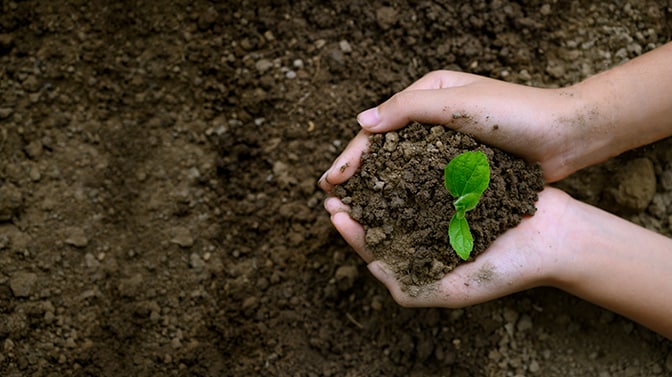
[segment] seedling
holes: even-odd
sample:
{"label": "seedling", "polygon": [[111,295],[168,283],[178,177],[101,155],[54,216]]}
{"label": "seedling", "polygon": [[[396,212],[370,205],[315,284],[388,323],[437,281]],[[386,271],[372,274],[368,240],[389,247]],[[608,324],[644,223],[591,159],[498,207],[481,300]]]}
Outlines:
{"label": "seedling", "polygon": [[456,211],[449,223],[449,239],[451,245],[461,259],[467,260],[473,249],[473,238],[465,214],[476,207],[483,193],[488,187],[490,180],[490,168],[487,157],[484,153],[476,151],[474,152],[465,152],[452,159],[446,166],[444,170],[444,183],[446,188],[455,199],[453,203]]}

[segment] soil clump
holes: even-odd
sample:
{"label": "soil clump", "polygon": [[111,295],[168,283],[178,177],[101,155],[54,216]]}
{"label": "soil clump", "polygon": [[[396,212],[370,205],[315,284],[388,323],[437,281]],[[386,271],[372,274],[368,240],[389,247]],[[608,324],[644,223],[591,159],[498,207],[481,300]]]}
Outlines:
{"label": "soil clump", "polygon": [[544,183],[541,168],[536,164],[532,165],[501,150],[479,143],[471,137],[443,127],[414,123],[400,130],[370,136],[370,150],[362,156],[361,166],[353,178],[334,189],[334,193],[351,206],[351,216],[365,227],[367,246],[377,259],[382,259],[390,265],[404,285],[425,285],[440,279],[462,262],[449,243],[448,228],[450,219],[455,212],[453,198],[445,188],[443,174],[446,164],[456,156],[465,151],[481,151],[488,157],[491,172],[490,183],[477,206],[466,214],[475,241],[470,260],[485,250],[501,234],[520,223],[523,218],[534,214],[538,191],[543,189]]}

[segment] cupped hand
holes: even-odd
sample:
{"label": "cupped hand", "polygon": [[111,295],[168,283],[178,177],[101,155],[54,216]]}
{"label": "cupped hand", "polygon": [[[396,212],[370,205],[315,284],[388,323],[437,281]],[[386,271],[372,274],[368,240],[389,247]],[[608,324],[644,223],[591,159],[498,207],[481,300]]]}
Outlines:
{"label": "cupped hand", "polygon": [[350,218],[347,207],[337,198],[330,198],[325,201],[325,207],[330,214],[333,225],[368,264],[369,269],[388,289],[400,305],[410,307],[421,307],[428,306],[458,308],[479,303],[537,286],[554,285],[562,266],[560,261],[563,255],[564,243],[568,238],[565,215],[571,211],[574,200],[563,192],[553,188],[547,188],[539,194],[539,200],[536,205],[538,209],[534,216],[525,218],[517,227],[509,230],[497,238],[489,248],[472,262],[462,264],[434,284],[423,286],[401,286],[393,271],[383,261],[375,260],[373,255],[367,250],[364,239],[364,230],[361,225]]}
{"label": "cupped hand", "polygon": [[472,136],[481,142],[501,149],[523,158],[532,163],[540,163],[547,182],[555,182],[585,166],[577,153],[585,152],[581,147],[582,140],[576,131],[586,120],[584,105],[573,88],[559,89],[547,89],[524,86],[466,73],[447,71],[436,71],[428,74],[382,104],[359,114],[358,119],[362,129],[322,177],[319,182],[321,187],[328,192],[337,184],[343,183],[352,176],[359,166],[361,154],[366,150],[368,136],[373,133],[381,133],[401,128],[413,121],[430,124],[441,124]]}
{"label": "cupped hand", "polygon": [[[363,128],[320,180],[320,186],[329,193],[336,184],[346,182],[356,171],[370,134],[401,128],[412,121],[445,125],[473,136],[480,141],[541,164],[546,181],[554,182],[582,168],[603,161],[612,156],[670,135],[670,100],[663,95],[671,78],[668,61],[672,50],[672,42],[664,46],[620,66],[565,89],[536,89],[462,73],[440,71],[431,73],[379,106],[361,113],[357,119]],[[336,228],[369,265],[371,272],[386,285],[396,300],[404,306],[428,306],[461,307],[485,301],[535,286],[547,285],[559,288],[628,317],[670,338],[672,334],[669,275],[672,270],[671,240],[606,212],[573,199],[559,190],[547,188],[539,194],[536,214],[498,237],[487,250],[470,263],[462,264],[435,284],[423,287],[401,287],[393,272],[381,261],[376,261],[366,248],[363,227],[350,218],[347,207],[337,198],[327,198],[325,205]]]}
{"label": "cupped hand", "polygon": [[573,87],[558,89],[537,88],[514,84],[471,74],[449,71],[436,71],[428,74],[382,104],[359,114],[358,120],[364,131],[337,161],[339,171],[330,170],[328,182],[335,182],[355,172],[357,165],[357,159],[365,145],[364,141],[366,133],[381,133],[401,128],[413,121],[430,124],[441,124],[470,135],[482,142],[519,156],[532,163],[539,162],[543,168],[546,180],[552,182],[563,178],[582,167],[581,156],[575,154],[584,152],[581,143],[585,142],[579,135],[590,115],[578,93]]}
{"label": "cupped hand", "polygon": [[[512,84],[470,74],[438,70],[427,75],[379,106],[363,112],[357,117],[362,129],[320,179],[319,186],[329,193],[335,185],[344,183],[355,173],[368,146],[368,138],[371,134],[399,129],[412,121],[431,124],[442,124],[472,136],[480,141],[517,155],[531,162],[540,162],[547,181],[554,181],[565,177],[576,169],[571,163],[567,145],[572,143],[572,128],[569,115],[577,105],[569,89],[541,89]],[[559,190],[546,188],[540,195],[535,216],[523,220],[521,224],[503,234],[473,262],[462,264],[436,284],[420,287],[401,287],[392,270],[381,261],[376,261],[365,245],[364,228],[348,216],[349,208],[336,198],[330,197],[324,202],[333,224],[343,237],[369,265],[371,272],[386,285],[396,300],[404,306],[431,306],[460,307],[485,301],[535,286],[552,283],[554,267],[558,255],[550,251],[557,252],[564,239],[560,220],[565,209],[574,200]]]}

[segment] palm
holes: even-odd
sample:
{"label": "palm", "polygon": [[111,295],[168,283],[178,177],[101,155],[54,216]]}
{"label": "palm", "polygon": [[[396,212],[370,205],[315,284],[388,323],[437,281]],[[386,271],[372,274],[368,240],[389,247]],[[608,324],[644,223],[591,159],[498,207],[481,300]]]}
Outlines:
{"label": "palm", "polygon": [[525,219],[515,228],[511,229],[498,238],[490,247],[473,262],[463,264],[433,285],[421,287],[402,287],[394,275],[382,261],[374,261],[372,255],[366,251],[362,226],[347,216],[346,209],[338,199],[332,198],[326,202],[327,209],[332,215],[332,221],[337,230],[363,258],[367,262],[372,273],[387,286],[396,301],[405,306],[425,306],[462,307],[482,302],[546,283],[547,275],[546,263],[553,260],[553,251],[565,237],[561,232],[562,215],[571,198],[558,189],[546,188],[541,194],[537,203],[538,211],[534,216]]}

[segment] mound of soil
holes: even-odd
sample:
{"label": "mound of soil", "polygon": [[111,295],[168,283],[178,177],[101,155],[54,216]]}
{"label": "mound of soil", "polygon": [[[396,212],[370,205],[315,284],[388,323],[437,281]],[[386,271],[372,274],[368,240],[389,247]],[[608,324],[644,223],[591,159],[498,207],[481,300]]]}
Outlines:
{"label": "mound of soil", "polygon": [[538,191],[543,189],[544,183],[541,169],[503,151],[479,143],[471,137],[440,126],[431,126],[414,123],[401,130],[371,136],[369,152],[363,155],[360,167],[354,177],[342,185],[336,187],[334,193],[351,207],[351,216],[363,225],[366,231],[366,244],[376,258],[384,260],[397,272],[401,282],[406,285],[424,285],[438,280],[462,262],[449,243],[448,228],[450,219],[455,212],[453,198],[444,187],[443,171],[447,163],[456,156],[465,151],[482,151],[488,158],[491,170],[491,180],[478,205],[466,215],[474,238],[474,247],[470,260],[485,250],[496,238],[507,230],[518,225],[524,216],[534,214]]}

